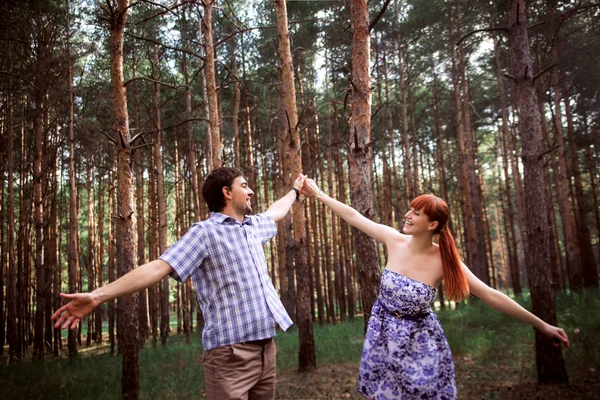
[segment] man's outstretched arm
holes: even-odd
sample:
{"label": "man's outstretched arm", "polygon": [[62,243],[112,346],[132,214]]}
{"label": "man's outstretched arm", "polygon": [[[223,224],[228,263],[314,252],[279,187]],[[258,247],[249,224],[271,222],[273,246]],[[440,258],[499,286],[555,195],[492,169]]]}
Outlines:
{"label": "man's outstretched arm", "polygon": [[151,286],[161,280],[173,271],[173,268],[166,262],[158,258],[157,260],[147,263],[135,269],[118,279],[105,286],[97,289],[89,293],[65,294],[61,293],[61,297],[71,301],[57,310],[50,318],[57,320],[54,326],[57,329],[62,323],[62,329],[69,327],[74,330],[81,319],[92,312],[96,307],[104,302],[129,294],[134,293]]}
{"label": "man's outstretched arm", "polygon": [[[273,218],[275,222],[279,222],[281,220],[286,216],[296,199],[296,191],[290,190],[289,192],[270,206],[265,213],[269,215]],[[299,175],[297,179],[294,182],[293,187],[299,191],[302,189],[304,182],[306,178],[304,175]]]}

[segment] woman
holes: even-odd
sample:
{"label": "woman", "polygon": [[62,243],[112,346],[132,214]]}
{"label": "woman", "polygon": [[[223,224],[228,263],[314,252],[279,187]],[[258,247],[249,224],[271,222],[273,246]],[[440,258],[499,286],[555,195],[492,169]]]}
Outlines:
{"label": "woman", "polygon": [[[439,321],[431,309],[440,283],[443,279],[449,300],[459,301],[473,294],[492,307],[531,325],[545,334],[553,337],[568,347],[569,343],[567,336],[562,329],[548,324],[526,310],[507,296],[483,283],[460,261],[454,241],[447,225],[450,215],[446,201],[432,195],[422,195],[413,200],[405,216],[404,235],[390,227],[376,223],[362,216],[359,212],[323,193],[312,179],[307,179],[301,193],[322,202],[349,224],[362,231],[387,247],[388,261],[381,278],[380,295],[373,307],[364,344],[358,382],[358,392],[372,399],[456,399],[456,386],[451,352]],[[438,236],[437,244],[433,242],[434,236]]]}

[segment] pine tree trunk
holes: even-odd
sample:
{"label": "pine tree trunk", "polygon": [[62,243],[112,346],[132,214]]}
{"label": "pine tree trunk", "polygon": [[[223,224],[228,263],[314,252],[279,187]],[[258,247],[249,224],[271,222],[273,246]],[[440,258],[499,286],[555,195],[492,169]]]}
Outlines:
{"label": "pine tree trunk", "polygon": [[[99,172],[98,177],[98,252],[96,276],[97,280],[97,287],[102,287],[104,282],[103,276],[104,248],[105,250],[104,241],[104,231],[105,227],[104,222],[104,197],[103,174]],[[97,344],[103,343],[103,329],[102,318],[103,316],[102,307],[97,307],[95,311],[95,335],[94,339]]]}
{"label": "pine tree trunk", "polygon": [[[351,0],[350,4],[353,33],[352,56],[352,92],[351,96],[352,114],[350,125],[350,148],[349,161],[350,189],[352,206],[365,217],[372,220],[374,216],[374,211],[372,185],[372,164],[373,158],[371,144],[370,128],[371,112],[371,83],[369,73],[370,50],[369,17],[367,2],[363,0]],[[355,230],[354,235],[358,269],[358,277],[362,295],[362,309],[369,313],[378,295],[378,291],[381,274],[377,249],[374,240],[362,232]],[[365,313],[364,322],[365,331],[367,326],[368,317]]]}
{"label": "pine tree trunk", "polygon": [[[6,324],[5,311],[6,304],[5,303],[5,270],[7,270],[7,254],[8,250],[5,246],[5,242],[3,240],[0,244],[0,321],[3,321],[0,325],[0,356],[4,356],[4,347],[6,339],[6,335],[5,324]],[[5,238],[5,216],[6,212],[5,205],[5,192],[8,193],[11,189],[5,190],[5,184],[6,180],[5,175],[5,161],[4,152],[0,152],[0,238]],[[5,123],[8,118],[8,115],[4,114],[2,118]],[[3,133],[3,139],[6,140],[7,133]],[[6,97],[11,96],[11,93],[5,93]],[[9,111],[5,109],[5,113]]]}
{"label": "pine tree trunk", "polygon": [[[15,262],[15,240],[14,236],[15,228],[15,210],[14,195],[15,191],[14,176],[14,135],[11,81],[9,77],[8,82],[6,112],[7,117],[6,136],[7,167],[8,173],[7,185],[8,190],[7,219],[7,239],[8,265],[6,285],[6,337],[9,347],[9,364],[16,362],[20,357],[19,345],[18,314],[17,270],[17,266]],[[9,49],[9,59],[8,64],[11,65]]]}
{"label": "pine tree trunk", "polygon": [[27,303],[28,305],[27,288],[29,285],[28,273],[26,264],[28,257],[25,257],[26,252],[28,253],[26,237],[27,233],[26,226],[26,222],[28,214],[27,205],[31,203],[25,201],[25,197],[26,181],[25,174],[27,170],[26,165],[25,135],[24,102],[21,103],[21,116],[20,131],[21,135],[20,148],[20,158],[21,162],[20,166],[19,189],[19,226],[17,238],[17,251],[16,292],[17,303],[16,306],[16,332],[14,340],[15,344],[15,361],[24,356],[27,345],[26,335]]}
{"label": "pine tree trunk", "polygon": [[508,125],[508,119],[507,106],[505,97],[504,80],[501,67],[499,49],[495,34],[493,37],[494,45],[495,67],[497,81],[499,89],[501,113],[502,122],[501,133],[502,163],[504,175],[504,186],[506,210],[505,216],[508,220],[506,224],[506,232],[510,271],[513,291],[516,296],[520,295],[522,291],[520,275],[520,269],[518,261],[516,235],[514,229],[515,224],[513,198],[510,187],[510,183],[509,164],[507,152],[507,144],[510,139],[510,135]]}
{"label": "pine tree trunk", "polygon": [[[115,234],[114,221],[109,217],[108,236],[108,279],[109,283],[114,281],[116,279],[115,268],[115,247],[114,242]],[[110,300],[108,303],[108,331],[111,355],[115,353],[116,344],[115,329],[116,315],[115,300]],[[110,216],[115,212],[116,196],[114,189],[109,195],[107,208]],[[111,186],[114,187],[115,181],[114,175],[111,171],[109,181]],[[114,167],[114,159],[111,154],[111,167]]]}
{"label": "pine tree trunk", "polygon": [[241,168],[240,149],[239,126],[240,103],[241,99],[241,94],[239,86],[239,82],[236,58],[235,47],[232,53],[232,70],[234,82],[234,95],[233,118],[232,118],[234,142],[234,166],[239,169]]}
{"label": "pine tree trunk", "polygon": [[[129,119],[127,107],[126,89],[123,80],[123,36],[129,7],[128,0],[118,0],[117,7],[113,9],[110,18],[110,43],[111,77],[114,105],[116,139],[118,155],[118,204],[117,208],[118,222],[117,239],[118,245],[118,276],[122,276],[135,268],[136,264],[136,254],[135,207],[133,199],[133,163],[131,151],[129,128]],[[135,293],[118,299],[118,307],[122,322],[122,327],[120,348],[123,355],[122,380],[122,397],[127,400],[139,398],[139,349],[137,336],[139,327],[138,312],[139,295]]]}
{"label": "pine tree trunk", "polygon": [[[94,230],[97,223],[93,203],[92,168],[93,156],[88,160],[87,171],[87,186],[88,230],[87,266],[88,284],[88,291],[92,292],[95,288],[94,282],[95,278],[94,276],[95,266],[94,259],[95,235]],[[87,325],[86,346],[89,347],[91,345],[93,333],[93,320],[94,312],[87,317]]]}
{"label": "pine tree trunk", "polygon": [[[142,148],[134,150],[135,178],[135,187],[137,235],[137,261],[140,266],[146,264],[145,250],[146,246],[145,233],[145,222],[144,205],[147,201],[144,197],[144,172],[145,168],[142,164]],[[140,328],[139,335],[139,341],[140,347],[143,347],[145,340],[149,337],[150,331],[148,312],[148,289],[144,289],[139,292],[139,307],[138,311]],[[133,113],[133,124],[136,134],[140,132],[140,119],[137,82],[133,82],[132,87]],[[135,80],[137,73],[137,59],[134,51],[132,56],[133,60],[132,65],[132,76]],[[187,91],[190,86],[186,86]]]}
{"label": "pine tree trunk", "polygon": [[[191,120],[193,116],[192,109],[192,101],[191,86],[189,74],[189,67],[187,54],[182,54],[182,72],[184,77],[185,87],[185,114],[184,118],[188,121],[184,125],[184,130],[188,148],[187,149],[188,168],[191,179],[194,219],[195,223],[201,221],[200,204],[200,195],[198,185],[198,180],[196,166],[196,162],[195,145],[193,137],[192,126]],[[188,27],[185,10],[182,10],[182,24],[181,35],[184,48],[188,47]]]}
{"label": "pine tree trunk", "polygon": [[[295,288],[295,282],[293,260],[293,255],[290,248],[293,244],[293,240],[290,236],[292,231],[291,222],[291,215],[288,213],[279,225],[278,234],[278,248],[279,278],[280,290],[282,302],[292,320],[295,320],[296,311]],[[283,95],[283,89],[281,86],[278,91],[278,106],[277,117],[279,122],[276,126],[277,132],[277,138],[279,167],[281,180],[277,193],[278,197],[282,196],[285,188],[290,187],[289,159],[290,155],[287,149],[286,137],[288,136],[286,119],[285,102]],[[280,68],[278,70],[280,77],[282,72]]]}
{"label": "pine tree trunk", "polygon": [[[307,255],[304,204],[296,203],[293,207],[293,222],[295,263],[297,274],[297,319],[299,327],[299,372],[306,372],[316,368],[316,358],[313,334],[313,324],[310,309],[311,294],[309,290],[309,275]],[[282,74],[282,88],[288,131],[287,150],[290,154],[290,173],[294,180],[302,171],[302,165],[300,136],[297,129],[298,121],[298,113],[296,103],[293,69],[288,29],[287,12],[285,0],[276,0],[275,5],[277,16],[277,23],[279,35],[279,55]]]}
{"label": "pine tree trunk", "polygon": [[[545,199],[542,157],[542,140],[541,123],[534,83],[528,36],[525,4],[524,0],[509,0],[509,14],[508,21],[511,67],[511,71],[515,81],[519,117],[519,131],[522,139],[523,151],[522,157],[524,166],[526,193],[525,201],[527,218],[526,223],[529,247],[526,257],[531,294],[533,313],[550,324],[556,325],[556,311],[554,295],[550,282],[551,277],[550,262],[548,254],[549,240],[549,227],[547,223],[547,205]],[[560,347],[555,346],[552,338],[543,335],[536,330],[535,335],[538,382],[542,384],[561,383],[568,381]]]}
{"label": "pine tree trunk", "polygon": [[574,130],[572,110],[569,101],[569,97],[564,77],[563,80],[563,99],[567,121],[567,131],[570,138],[571,162],[574,180],[578,222],[577,226],[578,240],[581,257],[581,266],[583,281],[583,286],[587,288],[598,288],[598,275],[597,268],[595,263],[587,214],[587,204],[584,192],[579,164],[577,141]]}
{"label": "pine tree trunk", "polygon": [[54,128],[54,134],[48,145],[52,146],[50,152],[53,156],[47,161],[48,170],[49,184],[48,203],[47,212],[49,212],[48,218],[45,249],[47,278],[45,303],[46,307],[45,314],[45,343],[49,350],[54,352],[57,347],[53,342],[53,326],[54,322],[50,318],[56,308],[54,302],[56,285],[55,280],[58,275],[54,272],[60,268],[58,253],[58,214],[59,210],[57,198],[58,196],[58,158],[53,148],[57,148],[60,140],[59,135],[59,126],[57,121]]}
{"label": "pine tree trunk", "polygon": [[[167,249],[167,232],[166,209],[166,202],[164,190],[164,178],[162,148],[162,134],[160,88],[160,84],[154,83],[154,125],[157,132],[155,137],[154,154],[154,166],[153,168],[156,181],[158,208],[158,221],[159,225],[158,230],[158,244],[159,254],[163,254]],[[169,276],[163,278],[160,284],[160,311],[161,315],[160,328],[161,343],[163,346],[167,344],[170,328],[169,317]],[[160,63],[157,46],[154,50],[154,66],[158,75],[155,80],[160,80]]]}
{"label": "pine tree trunk", "polygon": [[222,147],[220,135],[220,122],[218,108],[218,98],[216,85],[215,50],[213,42],[212,11],[215,0],[208,0],[203,2],[204,12],[202,23],[204,36],[205,40],[206,56],[205,64],[209,114],[210,126],[210,132],[212,144],[212,148],[211,152],[212,158],[212,168],[217,168],[222,166]]}
{"label": "pine tree trunk", "polygon": [[600,204],[598,200],[598,189],[597,185],[596,176],[598,170],[594,162],[591,148],[587,146],[586,153],[586,157],[589,170],[588,171],[590,183],[590,187],[592,194],[593,201],[592,205],[594,210],[594,214],[596,227],[596,232],[597,258],[600,262]]}
{"label": "pine tree trunk", "polygon": [[[45,179],[43,174],[42,167],[44,156],[43,145],[46,139],[45,136],[43,122],[43,112],[46,105],[44,102],[45,94],[39,93],[34,94],[34,105],[33,128],[35,144],[35,154],[33,172],[33,177],[35,236],[35,276],[36,282],[34,332],[34,344],[33,355],[36,360],[44,361],[44,328],[45,286],[45,274],[44,251],[43,241],[45,220],[44,215],[44,206],[42,188],[45,184]],[[38,62],[44,59],[45,48],[47,44],[41,43],[38,52]]]}
{"label": "pine tree trunk", "polygon": [[[569,175],[567,170],[566,157],[567,152],[564,140],[564,136],[561,117],[562,113],[560,103],[560,93],[558,72],[555,68],[552,74],[552,88],[553,94],[554,116],[553,123],[555,131],[555,141],[557,146],[559,146],[557,155],[558,159],[557,171],[555,171],[555,177],[557,195],[563,230],[565,252],[566,254],[566,263],[569,274],[569,281],[571,289],[578,290],[583,286],[583,278],[580,263],[576,253],[576,245],[575,230],[569,195]],[[558,62],[558,56],[556,46],[552,47],[552,58],[553,62]]]}

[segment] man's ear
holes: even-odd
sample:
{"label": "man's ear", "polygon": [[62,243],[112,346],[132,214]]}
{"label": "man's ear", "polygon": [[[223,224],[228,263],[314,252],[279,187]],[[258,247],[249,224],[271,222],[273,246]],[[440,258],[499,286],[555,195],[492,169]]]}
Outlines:
{"label": "man's ear", "polygon": [[438,221],[434,221],[429,224],[428,230],[434,230],[438,227],[439,223]]}
{"label": "man's ear", "polygon": [[225,185],[222,189],[222,192],[226,200],[227,199],[232,199],[231,193],[229,188],[226,186]]}

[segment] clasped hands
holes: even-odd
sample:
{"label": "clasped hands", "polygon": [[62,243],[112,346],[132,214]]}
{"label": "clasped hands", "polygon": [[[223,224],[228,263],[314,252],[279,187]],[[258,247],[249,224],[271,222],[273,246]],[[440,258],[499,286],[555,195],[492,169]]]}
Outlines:
{"label": "clasped hands", "polygon": [[323,193],[313,179],[309,178],[302,174],[301,173],[296,183],[302,181],[303,183],[302,187],[298,189],[300,189],[301,196],[312,198],[317,198]]}

